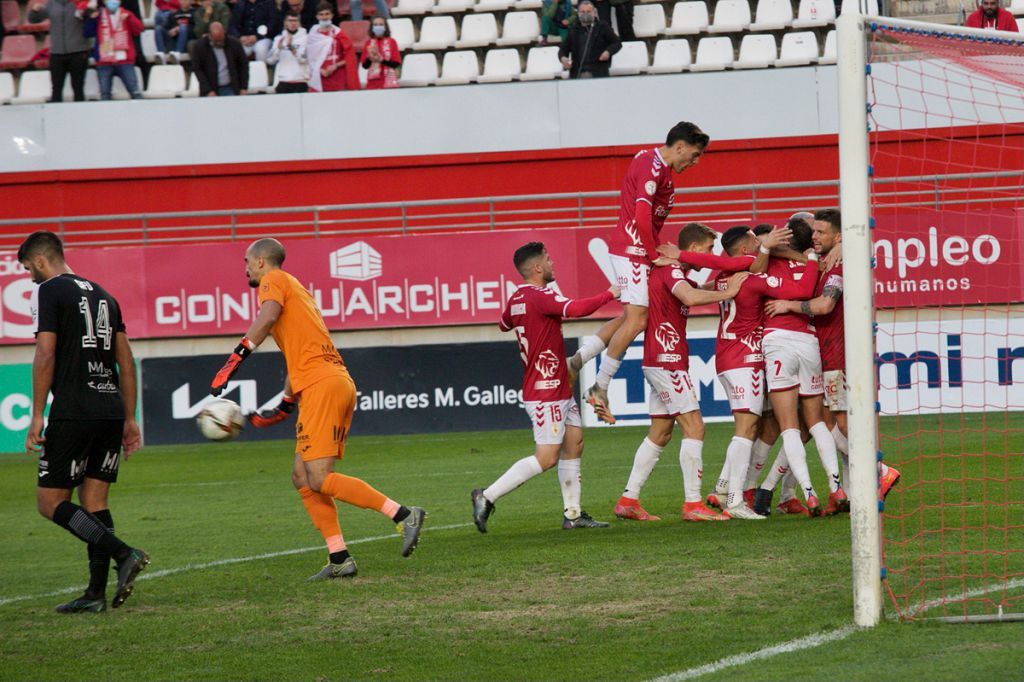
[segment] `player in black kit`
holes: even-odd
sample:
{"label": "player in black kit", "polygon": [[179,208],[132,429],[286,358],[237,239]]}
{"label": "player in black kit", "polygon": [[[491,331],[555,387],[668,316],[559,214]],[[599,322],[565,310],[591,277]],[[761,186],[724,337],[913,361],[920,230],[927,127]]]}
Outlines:
{"label": "player in black kit", "polygon": [[[136,576],[150,561],[145,551],[130,547],[113,534],[114,526],[107,499],[110,484],[116,481],[122,444],[126,458],[140,446],[141,436],[135,417],[137,386],[134,361],[117,301],[99,285],[73,273],[65,262],[61,239],[49,232],[32,233],[19,248],[18,259],[38,286],[33,311],[37,342],[33,364],[33,412],[25,447],[31,454],[39,454],[37,500],[39,513],[88,544],[90,583],[83,596],[56,607],[60,613],[99,612],[106,610],[106,590],[111,558],[116,562],[117,586],[111,605],[117,609],[132,592]],[[49,392],[54,393],[47,427],[43,432],[43,414]],[[71,502],[72,490],[77,488],[80,506]]]}

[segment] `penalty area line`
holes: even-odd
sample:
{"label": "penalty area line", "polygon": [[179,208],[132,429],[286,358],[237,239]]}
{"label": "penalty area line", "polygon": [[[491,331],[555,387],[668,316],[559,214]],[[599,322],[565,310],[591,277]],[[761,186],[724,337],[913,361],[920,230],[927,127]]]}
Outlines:
{"label": "penalty area line", "polygon": [[[188,564],[178,567],[143,573],[136,578],[136,582],[161,578],[187,572],[203,570],[223,566],[325,550],[324,544],[319,545],[247,556],[222,559],[204,563]],[[18,602],[63,595],[81,591],[81,586],[63,588],[45,593],[0,598],[0,606]],[[346,545],[354,545],[390,539],[398,537],[394,532],[386,535],[372,536],[348,541]],[[472,522],[423,528],[423,532],[447,530],[473,526]]]}

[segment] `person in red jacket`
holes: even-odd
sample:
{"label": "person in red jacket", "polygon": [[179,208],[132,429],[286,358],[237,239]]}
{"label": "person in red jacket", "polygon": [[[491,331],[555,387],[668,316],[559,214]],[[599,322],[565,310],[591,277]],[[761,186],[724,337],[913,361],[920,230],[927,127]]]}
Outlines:
{"label": "person in red jacket", "polygon": [[371,36],[367,41],[362,51],[363,57],[363,67],[368,70],[366,89],[374,89],[395,88],[399,87],[398,78],[398,69],[401,64],[401,55],[396,41],[392,38],[385,17],[377,16],[372,19],[371,30]]}
{"label": "person in red jacket", "polygon": [[114,74],[120,78],[133,99],[142,98],[134,67],[135,51],[133,38],[140,35],[143,30],[143,24],[136,15],[120,6],[120,0],[106,0],[105,5],[98,13],[94,12],[85,23],[83,29],[85,37],[96,37],[92,55],[96,63],[101,96],[101,100],[110,100]]}
{"label": "person in red jacket", "polygon": [[968,27],[1004,31],[1019,32],[1018,26],[1012,14],[1008,11],[1000,7],[1000,0],[979,0],[978,9],[967,17],[965,25]]}
{"label": "person in red jacket", "polygon": [[325,92],[360,89],[358,74],[358,61],[352,40],[333,23],[334,11],[330,3],[322,2],[317,7],[317,24],[309,33],[307,41],[307,58],[311,72],[309,82],[309,92]]}

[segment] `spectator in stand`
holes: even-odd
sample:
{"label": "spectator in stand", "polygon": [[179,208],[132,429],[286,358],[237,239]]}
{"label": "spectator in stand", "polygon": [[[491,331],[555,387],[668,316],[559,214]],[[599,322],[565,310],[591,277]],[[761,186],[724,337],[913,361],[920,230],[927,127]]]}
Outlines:
{"label": "spectator in stand", "polygon": [[163,64],[167,63],[164,28],[168,19],[180,9],[180,0],[152,0],[156,8],[153,16],[154,38],[156,46],[156,55],[159,61]]}
{"label": "spectator in stand", "polygon": [[367,70],[367,80],[366,89],[376,89],[395,88],[399,87],[397,70],[401,65],[401,55],[396,41],[391,37],[387,21],[384,17],[376,16],[371,20],[370,35],[363,49],[363,68]]}
{"label": "spectator in stand", "polygon": [[294,13],[298,15],[301,27],[308,32],[317,24],[316,13],[316,0],[285,0],[280,4],[279,17],[279,21],[283,26],[284,20],[288,13]]}
{"label": "spectator in stand", "polygon": [[141,89],[135,73],[135,45],[133,39],[144,31],[142,21],[133,13],[121,7],[121,0],[105,0],[104,7],[98,11],[93,10],[84,25],[84,36],[97,38],[91,55],[96,62],[101,100],[111,100],[113,78],[115,74],[121,80],[132,99],[141,99]]}
{"label": "spectator in stand", "polygon": [[180,63],[187,50],[189,41],[193,38],[194,12],[192,5],[192,0],[180,0],[180,8],[169,15],[164,23],[154,25],[157,48],[157,58],[164,64],[168,63],[168,55],[164,52],[166,44],[173,46],[174,50],[169,57],[173,63]]}
{"label": "spectator in stand", "polygon": [[272,37],[278,34],[281,30],[278,20],[277,8],[273,0],[238,0],[233,13],[230,30],[230,35],[237,37],[244,47],[246,55],[260,61],[265,61],[272,42]]}
{"label": "spectator in stand", "polygon": [[248,59],[240,40],[227,34],[222,23],[214,22],[209,25],[208,34],[193,43],[190,50],[193,71],[198,81],[201,97],[245,95],[248,85]]}
{"label": "spectator in stand", "polygon": [[599,18],[612,27],[611,12],[615,11],[617,34],[622,41],[635,41],[636,37],[633,30],[633,17],[634,13],[633,0],[607,0],[596,4]]}
{"label": "spectator in stand", "polygon": [[307,53],[311,73],[309,83],[309,90],[315,92],[325,92],[360,89],[357,58],[352,40],[333,24],[334,11],[332,5],[322,1],[317,8],[318,24],[309,35],[307,46]]}
{"label": "spectator in stand", "polygon": [[979,0],[978,9],[967,17],[965,24],[968,27],[992,30],[1019,32],[1018,26],[1012,14],[1000,6],[1000,0]]}
{"label": "spectator in stand", "polygon": [[28,13],[28,21],[35,24],[50,19],[50,35],[51,41],[49,70],[51,75],[52,89],[51,102],[61,102],[65,79],[69,74],[75,101],[85,101],[84,81],[89,58],[90,42],[83,32],[83,19],[80,11],[73,0],[47,0],[46,4],[38,2],[31,6]]}
{"label": "spectator in stand", "polygon": [[283,32],[275,38],[267,59],[267,64],[276,64],[276,75],[278,83],[275,89],[278,94],[308,92],[308,83],[310,75],[306,52],[307,46],[307,32],[300,24],[299,16],[293,12],[285,15]]}
{"label": "spectator in stand", "polygon": [[200,3],[194,14],[193,37],[197,39],[208,35],[210,25],[214,23],[219,23],[223,26],[230,25],[232,13],[228,5],[220,0],[200,0]]}
{"label": "spectator in stand", "polygon": [[[350,8],[351,20],[356,21],[363,20],[362,0],[350,0]],[[386,19],[390,17],[389,9],[387,4],[387,0],[373,0],[376,7],[376,16],[382,17]]]}
{"label": "spectator in stand", "polygon": [[621,42],[607,22],[599,19],[594,4],[591,0],[580,0],[577,9],[577,22],[570,25],[567,39],[559,46],[559,56],[564,67],[570,71],[570,78],[608,77],[611,56],[621,49]]}
{"label": "spectator in stand", "polygon": [[576,11],[571,0],[545,0],[542,11],[540,44],[547,44],[549,36],[558,35],[563,43],[567,39],[569,26],[576,20]]}

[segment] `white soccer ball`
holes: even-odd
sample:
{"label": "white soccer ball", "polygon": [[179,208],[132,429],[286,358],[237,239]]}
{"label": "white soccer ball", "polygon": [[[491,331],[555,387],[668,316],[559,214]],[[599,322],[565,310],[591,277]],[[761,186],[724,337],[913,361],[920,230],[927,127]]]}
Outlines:
{"label": "white soccer ball", "polygon": [[214,441],[226,441],[234,439],[241,431],[244,425],[244,420],[240,406],[231,400],[218,399],[206,407],[198,416],[197,423],[200,431],[205,438]]}

